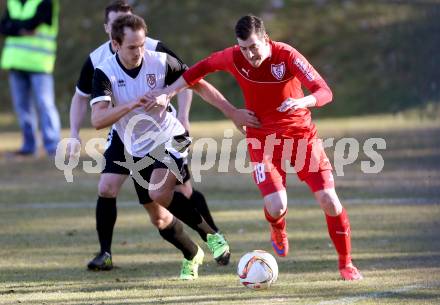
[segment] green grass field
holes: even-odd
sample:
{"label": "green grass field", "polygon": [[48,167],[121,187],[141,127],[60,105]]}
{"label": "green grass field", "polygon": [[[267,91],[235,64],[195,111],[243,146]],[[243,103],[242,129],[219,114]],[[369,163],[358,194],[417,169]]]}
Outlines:
{"label": "green grass field", "polygon": [[[335,177],[339,194],[351,217],[354,260],[365,276],[363,281],[351,283],[339,280],[335,252],[330,243],[323,215],[306,187],[292,176],[288,182],[289,198],[288,230],[292,253],[287,258],[277,259],[280,271],[278,282],[268,290],[256,292],[241,286],[236,275],[236,266],[241,254],[254,249],[263,249],[271,252],[268,227],[263,216],[260,197],[249,175],[236,173],[217,173],[216,168],[202,173],[202,182],[194,185],[206,194],[217,224],[229,239],[233,254],[231,264],[225,267],[217,266],[205,248],[205,264],[199,269],[200,279],[192,282],[177,281],[181,260],[180,254],[160,238],[137,203],[130,180],[126,183],[118,202],[119,209],[113,244],[113,258],[116,268],[109,272],[96,273],[87,271],[85,265],[97,249],[94,213],[98,175],[84,173],[80,168],[74,171],[74,182],[69,184],[51,161],[43,158],[13,161],[0,157],[0,304],[318,304],[440,304],[440,298],[440,152],[440,122],[388,116],[320,121],[319,128],[322,138],[354,137],[362,144],[369,137],[384,138],[388,148],[380,152],[386,162],[382,172],[375,174],[362,174],[360,162],[369,159],[361,152],[357,161],[344,167],[344,176]],[[228,122],[193,123],[192,132],[194,139],[213,135],[220,143],[224,128],[232,128]],[[18,132],[2,133],[1,152],[18,147],[20,139]],[[94,130],[84,130],[83,141],[95,135]],[[201,244],[200,238],[190,231],[194,239]],[[333,160],[332,148],[326,151]],[[235,142],[241,136],[235,131]]]}

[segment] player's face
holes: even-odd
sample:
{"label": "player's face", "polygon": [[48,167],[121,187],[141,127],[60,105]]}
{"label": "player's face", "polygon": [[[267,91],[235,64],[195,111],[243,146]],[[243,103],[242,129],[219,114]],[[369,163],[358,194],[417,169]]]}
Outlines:
{"label": "player's face", "polygon": [[238,44],[243,55],[252,66],[256,68],[260,66],[265,59],[269,56],[270,52],[270,47],[268,41],[267,36],[261,37],[254,33],[246,40],[242,40],[237,37]]}
{"label": "player's face", "polygon": [[143,55],[145,51],[144,46],[145,41],[146,37],[145,32],[143,29],[135,31],[131,29],[126,27],[124,30],[124,38],[122,44],[118,44],[115,40],[114,42],[118,51],[118,55],[125,68],[132,69],[140,66],[142,62]]}

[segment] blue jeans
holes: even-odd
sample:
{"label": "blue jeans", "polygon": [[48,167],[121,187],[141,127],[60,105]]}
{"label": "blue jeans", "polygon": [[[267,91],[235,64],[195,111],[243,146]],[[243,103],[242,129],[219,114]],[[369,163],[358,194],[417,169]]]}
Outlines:
{"label": "blue jeans", "polygon": [[[48,154],[52,155],[55,153],[57,145],[60,140],[60,120],[54,99],[54,83],[52,74],[27,72],[23,71],[9,70],[9,79],[11,94],[15,110],[19,123],[22,132],[23,140],[21,151],[31,153],[36,152],[37,148],[36,132],[38,122],[42,134],[44,146]],[[38,114],[39,120],[36,119]]]}

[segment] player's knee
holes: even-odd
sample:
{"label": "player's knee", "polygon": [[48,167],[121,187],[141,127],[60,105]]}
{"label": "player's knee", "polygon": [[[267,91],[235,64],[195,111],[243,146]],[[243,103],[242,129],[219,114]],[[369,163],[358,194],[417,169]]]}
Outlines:
{"label": "player's knee", "polygon": [[326,214],[331,216],[335,216],[339,214],[342,210],[342,207],[339,201],[338,197],[326,191],[321,191],[317,197],[318,200],[321,207]]}
{"label": "player's knee", "polygon": [[268,211],[271,216],[276,218],[283,215],[285,212],[287,208],[287,197],[283,194],[284,195],[277,194],[279,195],[272,195],[267,196],[264,198],[266,210]]}
{"label": "player's knee", "polygon": [[159,190],[150,190],[149,193],[151,199],[156,202],[162,205],[163,206],[168,206],[172,199],[173,195],[173,191]]}
{"label": "player's knee", "polygon": [[154,226],[160,230],[164,229],[168,226],[167,219],[163,218],[165,217],[155,216],[150,218],[151,222]]}
{"label": "player's knee", "polygon": [[163,208],[158,206],[154,203],[150,203],[149,206],[145,205],[144,206],[149,214],[151,223],[157,228],[160,230],[162,230],[168,227],[169,225],[173,220],[173,215]]}
{"label": "player's knee", "polygon": [[281,205],[271,205],[270,207],[266,207],[267,210],[272,217],[276,218],[281,216],[285,213],[286,209],[286,208]]}
{"label": "player's knee", "polygon": [[275,200],[271,200],[273,201],[267,202],[265,203],[266,209],[272,217],[277,218],[281,216],[286,212],[287,206],[281,201]]}
{"label": "player's knee", "polygon": [[160,218],[151,218],[151,222],[156,228],[160,229],[160,230],[165,228],[166,227],[164,219]]}
{"label": "player's knee", "polygon": [[100,181],[99,185],[98,186],[98,192],[99,196],[109,198],[116,198],[118,194],[119,190],[119,188],[111,183],[109,183],[105,181]]}

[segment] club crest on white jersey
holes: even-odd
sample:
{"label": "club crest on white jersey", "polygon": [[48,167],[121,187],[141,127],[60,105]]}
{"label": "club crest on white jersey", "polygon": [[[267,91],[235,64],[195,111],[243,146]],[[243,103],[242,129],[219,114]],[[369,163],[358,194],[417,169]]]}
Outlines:
{"label": "club crest on white jersey", "polygon": [[156,75],[154,74],[146,74],[146,79],[147,83],[150,88],[150,89],[154,89],[156,86]]}

